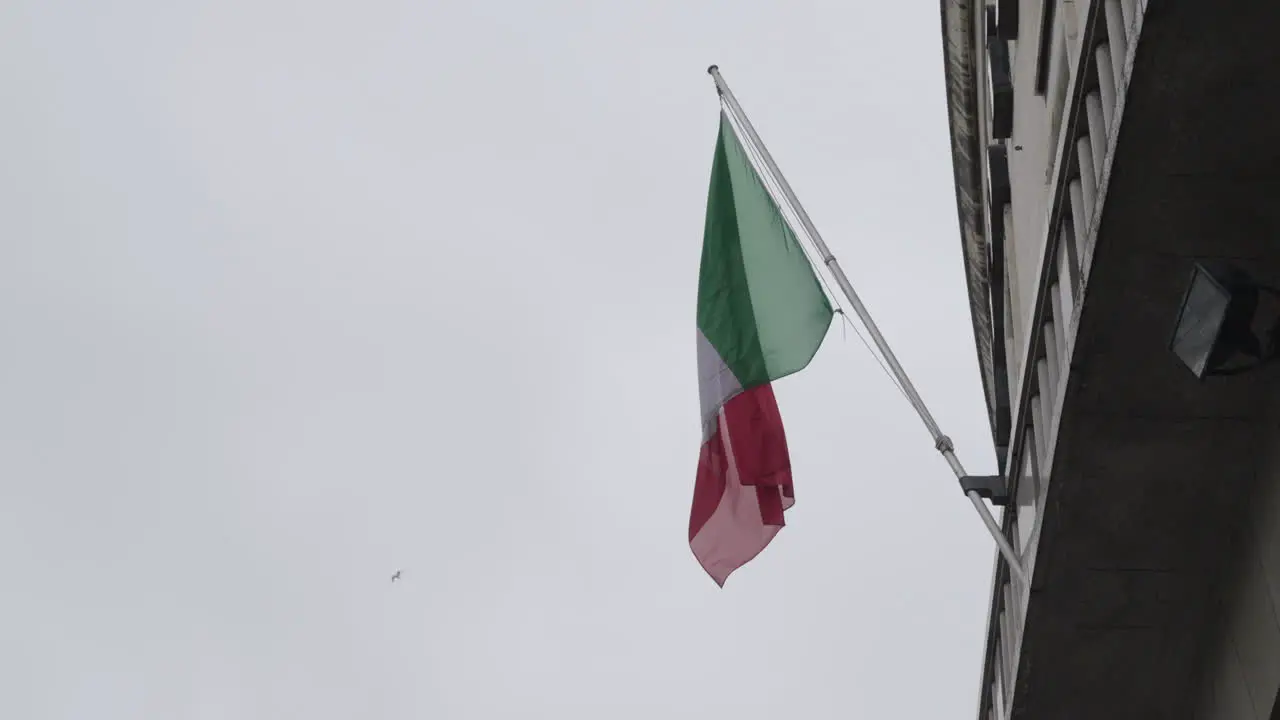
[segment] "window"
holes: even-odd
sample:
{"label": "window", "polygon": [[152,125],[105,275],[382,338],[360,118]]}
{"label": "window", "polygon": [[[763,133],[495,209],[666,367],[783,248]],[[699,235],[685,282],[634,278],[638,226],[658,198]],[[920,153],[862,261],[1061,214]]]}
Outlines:
{"label": "window", "polygon": [[986,23],[987,77],[990,102],[991,130],[993,139],[1007,139],[1011,137],[1013,128],[1014,89],[1012,81],[1009,42],[1001,38],[998,25],[996,7],[989,5],[986,9]]}
{"label": "window", "polygon": [[1011,188],[1007,146],[1002,142],[996,142],[988,145],[988,175],[990,187],[990,203],[993,216],[1003,218],[1001,207],[1011,201]]}
{"label": "window", "polygon": [[998,0],[997,4],[998,20],[998,37],[1004,41],[1012,41],[1017,40],[1019,20],[1019,0]]}
{"label": "window", "polygon": [[1055,16],[1057,11],[1058,0],[1042,0],[1041,18],[1039,36],[1039,43],[1036,68],[1036,75],[1035,90],[1037,94],[1044,95],[1048,86],[1049,69],[1054,37]]}

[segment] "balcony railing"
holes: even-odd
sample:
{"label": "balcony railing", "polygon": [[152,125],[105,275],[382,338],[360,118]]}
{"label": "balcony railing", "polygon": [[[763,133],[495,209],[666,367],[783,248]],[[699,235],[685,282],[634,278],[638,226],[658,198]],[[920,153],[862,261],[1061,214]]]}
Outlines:
{"label": "balcony railing", "polygon": [[[1012,429],[1006,462],[1015,499],[1004,513],[1004,530],[1020,554],[1029,577],[1033,578],[1044,500],[1054,462],[1058,428],[1069,377],[1082,296],[1087,282],[1138,41],[1149,0],[1074,0],[1077,12],[1085,4],[1075,42],[1040,43],[1043,52],[1062,53],[1059,58],[1039,58],[1039,67],[1058,61],[1070,69],[1056,146],[1050,160],[1048,209],[1041,267],[1030,328],[1025,337],[1020,374],[1012,393]],[[1011,579],[1007,566],[997,557],[979,711],[980,720],[1009,719],[1016,690],[1023,626],[1031,588]],[[1069,22],[1069,4],[1053,0],[1045,6],[1060,5],[1049,24]],[[1045,31],[1067,35],[1064,28],[1049,26]]]}

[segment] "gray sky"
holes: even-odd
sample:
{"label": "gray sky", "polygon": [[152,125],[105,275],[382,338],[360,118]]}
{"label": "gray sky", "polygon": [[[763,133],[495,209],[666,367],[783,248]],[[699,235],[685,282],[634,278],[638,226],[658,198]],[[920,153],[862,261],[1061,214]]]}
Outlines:
{"label": "gray sky", "polygon": [[975,709],[994,547],[916,418],[854,335],[834,329],[812,367],[777,386],[795,465],[797,504],[775,543],[719,591],[690,554],[686,534],[699,437],[694,341],[695,284],[718,107],[705,67],[716,61],[972,471],[994,469],[965,297],[948,147],[937,3],[631,1],[73,2],[9,0],[0,14],[0,576],[0,717],[19,719],[678,718],[972,718]]}

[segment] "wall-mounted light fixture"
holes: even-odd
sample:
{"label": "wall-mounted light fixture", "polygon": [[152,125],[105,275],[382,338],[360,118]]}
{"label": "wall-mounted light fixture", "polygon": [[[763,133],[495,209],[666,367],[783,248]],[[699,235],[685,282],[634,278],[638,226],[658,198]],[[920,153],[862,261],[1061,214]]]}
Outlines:
{"label": "wall-mounted light fixture", "polygon": [[[1234,375],[1254,369],[1277,357],[1276,337],[1280,322],[1273,323],[1264,343],[1253,330],[1261,291],[1280,296],[1280,292],[1255,282],[1239,269],[1231,266],[1196,262],[1179,310],[1170,348],[1197,378],[1215,375]],[[1242,364],[1240,358],[1252,360]]]}

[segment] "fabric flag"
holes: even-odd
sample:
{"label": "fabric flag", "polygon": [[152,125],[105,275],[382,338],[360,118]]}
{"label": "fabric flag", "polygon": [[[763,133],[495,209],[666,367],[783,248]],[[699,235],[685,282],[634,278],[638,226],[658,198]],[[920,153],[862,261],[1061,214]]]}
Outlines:
{"label": "fabric flag", "polygon": [[781,417],[770,382],[807,367],[823,341],[834,311],[797,239],[753,167],[727,115],[722,113],[710,184],[699,281],[697,315],[697,357],[700,386],[702,437],[689,529],[690,547],[703,568],[722,587],[731,573],[761,553],[784,524],[784,510],[794,505],[791,466]]}

